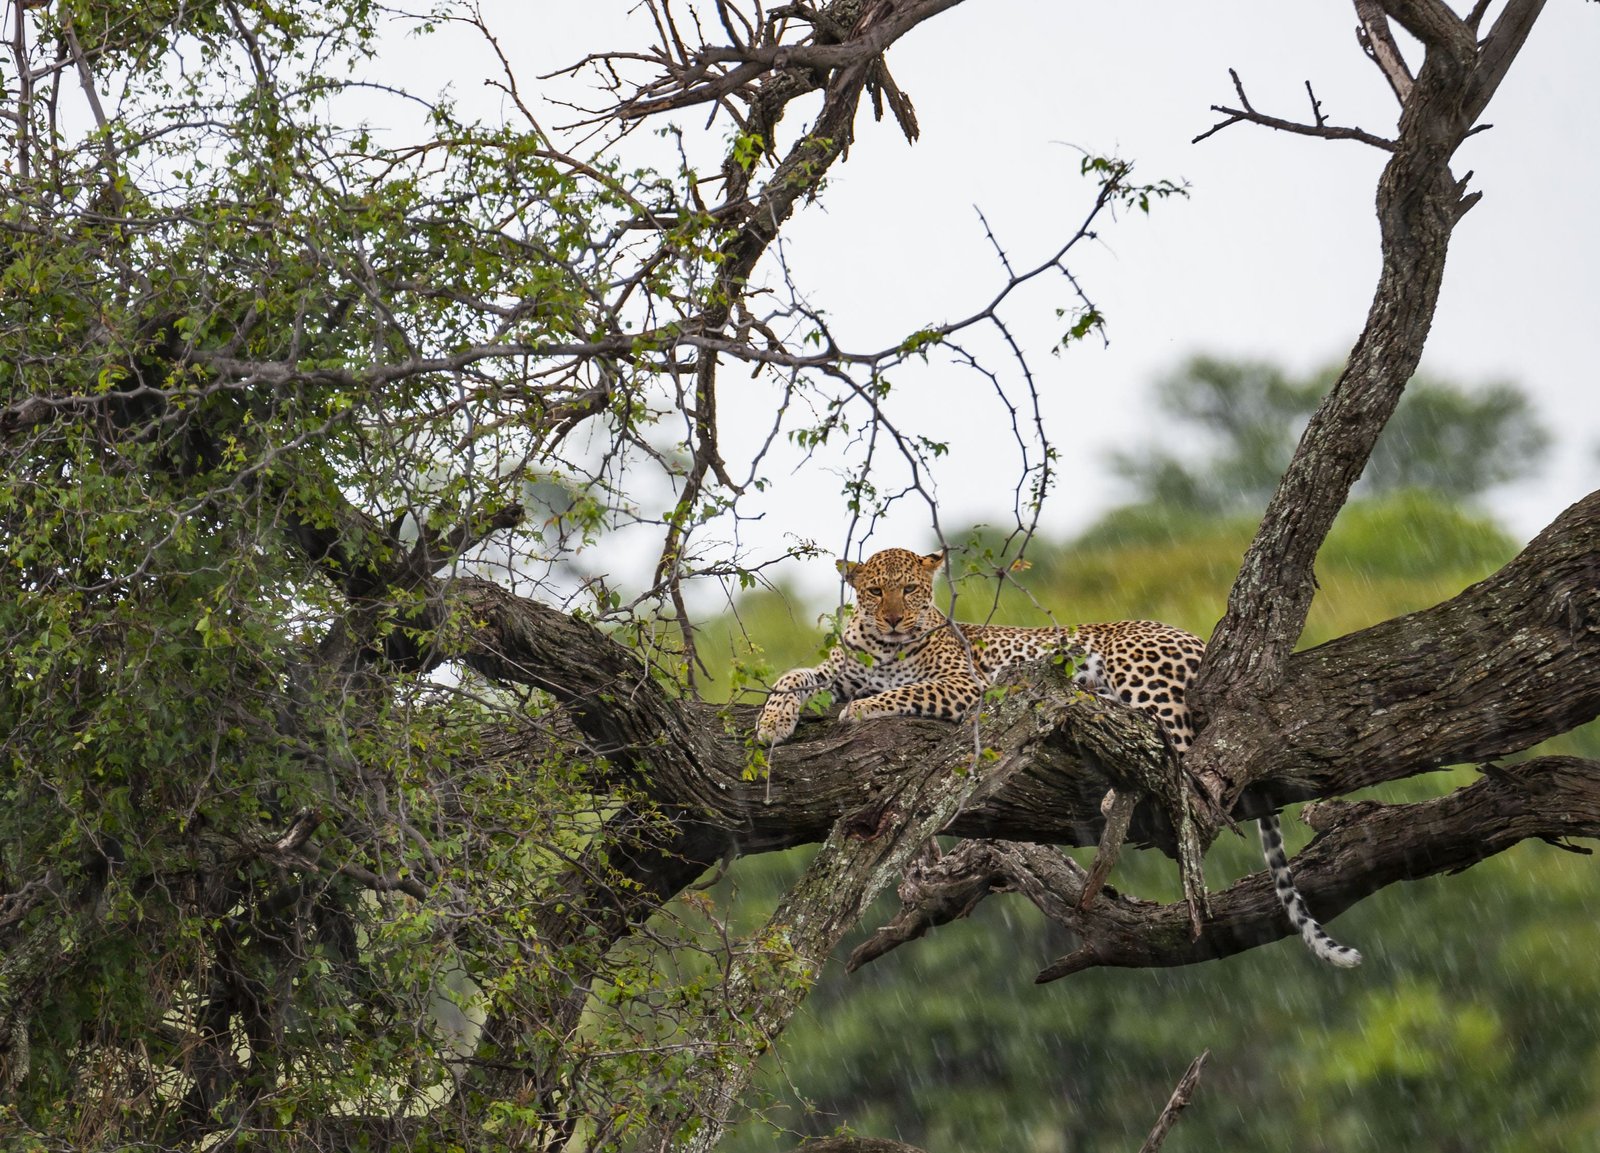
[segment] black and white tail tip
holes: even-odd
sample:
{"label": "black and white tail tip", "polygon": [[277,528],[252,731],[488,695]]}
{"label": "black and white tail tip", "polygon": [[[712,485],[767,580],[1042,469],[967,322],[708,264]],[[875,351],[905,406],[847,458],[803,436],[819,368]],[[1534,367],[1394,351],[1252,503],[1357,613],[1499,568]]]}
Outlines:
{"label": "black and white tail tip", "polygon": [[1295,884],[1281,835],[1279,818],[1273,815],[1259,819],[1258,824],[1263,853],[1273,881],[1277,898],[1285,910],[1292,926],[1299,932],[1309,949],[1320,959],[1335,966],[1346,968],[1358,966],[1363,958],[1357,950],[1341,944],[1331,938],[1311,914]]}

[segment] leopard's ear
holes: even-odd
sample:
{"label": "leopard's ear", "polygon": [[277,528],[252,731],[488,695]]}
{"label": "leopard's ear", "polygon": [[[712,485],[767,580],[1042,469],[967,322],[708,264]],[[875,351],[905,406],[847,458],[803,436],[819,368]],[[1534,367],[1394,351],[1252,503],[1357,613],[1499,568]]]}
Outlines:
{"label": "leopard's ear", "polygon": [[836,561],[836,567],[841,576],[853,583],[854,574],[858,571],[861,566],[860,562],[854,562],[841,558]]}
{"label": "leopard's ear", "polygon": [[927,554],[920,558],[921,564],[931,573],[935,573],[945,564],[948,554],[948,550],[941,550],[940,552]]}

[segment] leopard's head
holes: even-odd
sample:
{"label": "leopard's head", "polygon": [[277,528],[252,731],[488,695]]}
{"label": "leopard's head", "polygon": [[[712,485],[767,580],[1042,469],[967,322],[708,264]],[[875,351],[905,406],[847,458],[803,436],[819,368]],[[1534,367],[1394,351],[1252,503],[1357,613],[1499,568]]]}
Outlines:
{"label": "leopard's head", "polygon": [[920,555],[909,550],[894,548],[878,552],[864,562],[838,561],[838,567],[855,591],[859,616],[865,626],[892,641],[901,641],[920,636],[937,627],[945,619],[933,603],[933,578],[946,559],[943,553]]}

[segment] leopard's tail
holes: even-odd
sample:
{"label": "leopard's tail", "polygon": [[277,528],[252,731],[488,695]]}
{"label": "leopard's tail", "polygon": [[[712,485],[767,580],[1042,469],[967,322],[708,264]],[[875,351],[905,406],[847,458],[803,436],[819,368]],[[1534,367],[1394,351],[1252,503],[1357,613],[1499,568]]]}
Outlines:
{"label": "leopard's tail", "polygon": [[1258,824],[1260,839],[1267,866],[1271,874],[1276,894],[1295,930],[1301,935],[1309,949],[1322,960],[1336,966],[1345,968],[1358,966],[1363,958],[1358,951],[1335,941],[1312,915],[1295,884],[1281,834],[1279,818],[1275,814],[1260,818]]}

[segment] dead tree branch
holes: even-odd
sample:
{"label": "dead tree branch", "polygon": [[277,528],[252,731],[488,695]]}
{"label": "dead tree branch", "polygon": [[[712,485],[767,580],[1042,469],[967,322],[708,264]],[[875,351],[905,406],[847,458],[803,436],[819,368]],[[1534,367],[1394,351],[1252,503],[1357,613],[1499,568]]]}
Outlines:
{"label": "dead tree branch", "polygon": [[1312,95],[1313,124],[1308,124],[1268,115],[1257,110],[1250,103],[1241,80],[1235,70],[1230,68],[1230,73],[1240,105],[1238,109],[1223,105],[1212,105],[1211,110],[1222,114],[1227,118],[1192,139],[1191,143],[1198,143],[1236,123],[1247,122],[1282,131],[1332,140],[1355,140],[1386,151],[1394,151],[1396,142],[1369,133],[1358,127],[1340,127],[1327,124],[1320,112],[1320,105]]}
{"label": "dead tree branch", "polygon": [[1139,1153],[1157,1153],[1181,1113],[1191,1101],[1202,1071],[1211,1052],[1207,1049],[1194,1059],[1180,1079],[1151,1132],[1142,1146]]}
{"label": "dead tree branch", "polygon": [[[690,51],[676,35],[672,51],[659,47],[652,58],[662,74],[619,104],[614,114],[623,119],[636,119],[706,103],[718,103],[745,90],[766,73],[798,68],[843,72],[870,63],[907,32],[962,0],[913,0],[902,5],[878,0],[863,5],[859,1],[826,5],[815,25],[820,34],[796,43],[705,45]],[[858,11],[843,37],[836,39],[828,33],[838,24],[828,18],[842,16]]]}
{"label": "dead tree branch", "polygon": [[1407,101],[1414,82],[1414,78],[1392,35],[1382,4],[1375,0],[1354,0],[1358,19],[1357,38],[1364,52],[1382,72],[1402,107]]}

